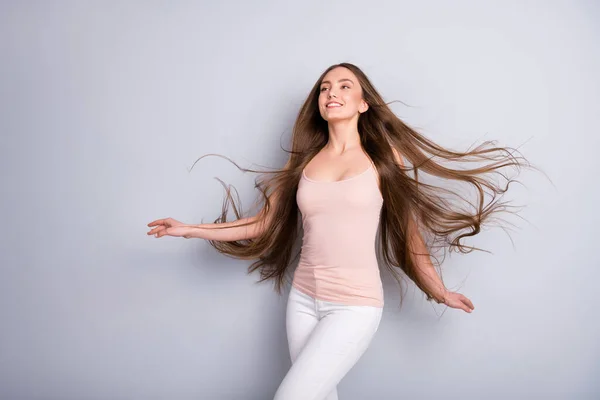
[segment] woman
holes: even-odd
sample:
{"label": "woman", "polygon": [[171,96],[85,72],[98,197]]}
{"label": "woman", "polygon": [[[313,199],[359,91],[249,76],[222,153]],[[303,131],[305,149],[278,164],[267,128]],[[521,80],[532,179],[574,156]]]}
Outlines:
{"label": "woman", "polygon": [[[475,235],[492,214],[507,210],[508,206],[494,198],[506,191],[511,180],[502,188],[483,177],[504,167],[521,165],[508,149],[490,146],[490,141],[466,153],[447,150],[426,139],[396,117],[362,71],[351,63],[330,66],[317,81],[300,111],[293,131],[291,156],[283,169],[271,172],[272,178],[256,181],[264,202],[254,204],[261,210],[253,216],[242,219],[229,190],[220,217],[212,224],[188,225],[169,218],[150,222],[148,235],[207,239],[219,252],[241,259],[258,259],[249,268],[249,273],[259,269],[262,281],[273,278],[276,289],[280,294],[292,258],[293,246],[301,224],[303,234],[299,265],[295,270],[287,304],[286,325],[292,366],[278,388],[275,400],[337,400],[336,386],[366,350],[379,326],[384,301],[375,247],[378,227],[384,262],[399,283],[398,267],[432,300],[469,313],[474,309],[473,303],[463,295],[446,289],[431,260],[430,252],[435,246],[469,252],[474,249],[459,242],[462,238]],[[435,176],[472,184],[476,189],[479,197],[473,205],[454,192],[418,180],[420,170]],[[452,169],[434,161],[433,156],[449,161],[486,161],[486,165],[468,169]],[[474,208],[472,212],[451,204],[443,194],[452,195]],[[225,222],[230,201],[238,219],[233,222]],[[491,190],[492,200],[485,205],[484,188]],[[403,157],[410,161],[413,167],[405,167]],[[424,234],[432,240],[426,246]]]}

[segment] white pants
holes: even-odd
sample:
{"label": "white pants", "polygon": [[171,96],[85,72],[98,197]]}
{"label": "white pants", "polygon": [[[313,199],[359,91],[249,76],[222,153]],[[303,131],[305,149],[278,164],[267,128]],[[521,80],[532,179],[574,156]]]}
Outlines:
{"label": "white pants", "polygon": [[276,392],[274,400],[338,400],[336,386],[346,374],[355,364],[366,350],[378,328],[382,314],[382,308],[370,306],[353,306],[317,300],[292,286],[288,299],[286,315],[286,325],[289,349],[292,365]]}

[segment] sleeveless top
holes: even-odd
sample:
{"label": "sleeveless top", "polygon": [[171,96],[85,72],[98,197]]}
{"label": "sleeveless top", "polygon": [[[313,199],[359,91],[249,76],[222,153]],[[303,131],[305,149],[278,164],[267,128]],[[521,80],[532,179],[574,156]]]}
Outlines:
{"label": "sleeveless top", "polygon": [[383,288],[376,256],[375,241],[383,199],[380,192],[374,168],[372,164],[367,170],[350,178],[334,182],[315,181],[308,178],[303,169],[296,196],[297,203],[302,216],[302,222],[304,233],[299,264],[295,271],[292,285],[298,290],[316,299],[348,305],[361,305],[383,307]]}

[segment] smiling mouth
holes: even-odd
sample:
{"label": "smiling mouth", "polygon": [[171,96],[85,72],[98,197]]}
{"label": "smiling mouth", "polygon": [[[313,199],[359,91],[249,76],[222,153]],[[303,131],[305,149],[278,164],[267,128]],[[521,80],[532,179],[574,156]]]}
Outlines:
{"label": "smiling mouth", "polygon": [[331,103],[326,105],[326,108],[336,108],[341,107],[343,106],[339,103]]}

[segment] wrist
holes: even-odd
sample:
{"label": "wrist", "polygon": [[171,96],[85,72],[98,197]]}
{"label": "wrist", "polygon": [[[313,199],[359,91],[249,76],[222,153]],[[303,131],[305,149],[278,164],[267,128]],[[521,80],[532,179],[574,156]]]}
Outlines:
{"label": "wrist", "polygon": [[203,230],[199,225],[189,224],[184,226],[189,229],[189,235],[188,233],[189,238],[196,238],[203,239]]}
{"label": "wrist", "polygon": [[445,304],[447,301],[448,296],[449,292],[448,290],[445,290],[441,292],[436,294],[433,298],[438,304]]}

